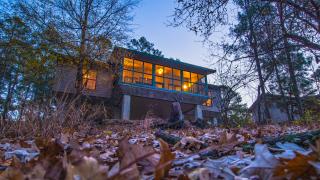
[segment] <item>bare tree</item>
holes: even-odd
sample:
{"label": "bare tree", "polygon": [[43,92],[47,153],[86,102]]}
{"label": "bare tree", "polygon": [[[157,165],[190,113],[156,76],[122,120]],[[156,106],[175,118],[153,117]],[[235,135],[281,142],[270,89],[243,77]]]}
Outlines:
{"label": "bare tree", "polygon": [[123,42],[127,37],[128,32],[130,32],[130,22],[132,19],[131,10],[138,3],[137,0],[24,0],[17,3],[18,10],[27,21],[32,24],[34,29],[41,29],[46,32],[43,36],[47,43],[55,47],[56,53],[69,58],[77,67],[76,85],[78,94],[80,94],[83,88],[82,81],[82,71],[86,66],[90,66],[91,62],[97,60],[106,61],[107,58],[113,45]]}

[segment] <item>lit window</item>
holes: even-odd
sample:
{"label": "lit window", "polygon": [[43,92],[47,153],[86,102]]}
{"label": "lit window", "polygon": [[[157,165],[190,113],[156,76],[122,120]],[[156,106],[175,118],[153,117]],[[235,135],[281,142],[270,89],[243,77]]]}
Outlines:
{"label": "lit window", "polygon": [[93,70],[84,70],[82,71],[83,75],[83,85],[85,89],[91,90],[95,90],[96,88],[96,84],[97,72]]}
{"label": "lit window", "polygon": [[164,70],[163,66],[156,65],[156,75],[161,76],[163,76]]}
{"label": "lit window", "polygon": [[126,83],[132,83],[133,79],[133,72],[128,70],[123,70],[123,74],[122,81]]}
{"label": "lit window", "polygon": [[181,81],[179,80],[173,80],[173,87],[174,85],[173,89],[177,91],[181,91]]}
{"label": "lit window", "polygon": [[144,84],[152,85],[152,75],[146,74],[144,74]]}
{"label": "lit window", "polygon": [[143,62],[142,61],[134,60],[134,71],[137,72],[143,72]]}
{"label": "lit window", "polygon": [[164,77],[168,78],[172,78],[172,68],[166,67],[164,67]]}
{"label": "lit window", "polygon": [[190,82],[190,72],[184,71],[183,72],[183,81],[186,82]]}
{"label": "lit window", "polygon": [[210,107],[213,105],[213,102],[211,98],[210,98],[202,105]]}
{"label": "lit window", "polygon": [[156,84],[156,87],[159,88],[164,88],[163,77],[159,77],[157,76],[155,80]]}
{"label": "lit window", "polygon": [[165,78],[164,81],[164,85],[166,89],[173,90],[172,79],[169,78]]}
{"label": "lit window", "polygon": [[124,69],[129,70],[133,70],[133,59],[125,58],[124,59]]}
{"label": "lit window", "polygon": [[184,83],[183,85],[183,89],[184,91],[188,91],[189,88],[187,83]]}
{"label": "lit window", "polygon": [[149,63],[144,62],[144,73],[152,75],[152,65],[153,64]]}
{"label": "lit window", "polygon": [[147,63],[142,61],[130,59],[131,58],[124,58],[124,67],[122,75],[122,81],[125,83],[130,83],[143,84],[152,85],[152,68],[153,68],[151,63]]}
{"label": "lit window", "polygon": [[133,83],[143,83],[143,73],[135,72],[134,73]]}
{"label": "lit window", "polygon": [[193,83],[197,83],[198,81],[198,75],[195,73],[191,73],[191,82]]}
{"label": "lit window", "polygon": [[157,88],[164,88],[170,90],[181,91],[188,92],[196,94],[201,94],[205,95],[206,92],[205,75],[203,75],[187,71],[183,71],[181,70],[154,64],[128,58],[124,58],[122,81],[125,83],[143,84],[144,85],[153,86]]}

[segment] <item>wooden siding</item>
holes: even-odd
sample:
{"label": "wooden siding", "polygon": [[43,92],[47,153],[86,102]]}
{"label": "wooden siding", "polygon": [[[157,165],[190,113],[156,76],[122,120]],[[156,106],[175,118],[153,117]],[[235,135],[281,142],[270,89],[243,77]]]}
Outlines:
{"label": "wooden siding", "polygon": [[[74,93],[76,92],[75,84],[76,82],[76,68],[75,66],[65,65],[61,65],[56,68],[55,84],[54,82],[53,90],[57,92]],[[96,69],[97,71],[96,89],[94,90],[83,90],[84,95],[100,97],[106,98],[110,98],[112,94],[113,84],[113,80],[112,73],[108,71],[106,70],[108,69]]]}

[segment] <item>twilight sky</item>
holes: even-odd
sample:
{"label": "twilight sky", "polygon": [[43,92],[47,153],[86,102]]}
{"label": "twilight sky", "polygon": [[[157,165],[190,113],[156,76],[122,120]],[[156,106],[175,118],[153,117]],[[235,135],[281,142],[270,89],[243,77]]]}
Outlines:
{"label": "twilight sky", "polygon": [[138,38],[141,36],[145,36],[147,40],[155,44],[155,47],[163,52],[164,56],[167,57],[177,58],[185,62],[194,64],[202,66],[206,66],[208,64],[203,60],[208,57],[207,49],[203,47],[201,41],[200,43],[201,38],[196,36],[193,32],[189,32],[186,28],[182,27],[177,28],[173,27],[168,27],[168,21],[171,20],[171,16],[174,10],[174,0],[142,0],[139,5],[135,10],[134,27],[134,33],[133,37]]}

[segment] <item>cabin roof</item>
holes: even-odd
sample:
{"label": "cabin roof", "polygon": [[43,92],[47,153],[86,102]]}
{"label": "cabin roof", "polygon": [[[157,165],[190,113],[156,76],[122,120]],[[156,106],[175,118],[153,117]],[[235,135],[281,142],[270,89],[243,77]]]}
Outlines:
{"label": "cabin roof", "polygon": [[117,53],[119,52],[126,57],[151,63],[159,65],[166,66],[174,68],[188,71],[198,73],[204,75],[206,75],[211,74],[216,72],[216,70],[195,65],[168,58],[163,57],[149,54],[147,53],[141,52],[120,47],[115,47],[114,51],[112,52]]}

